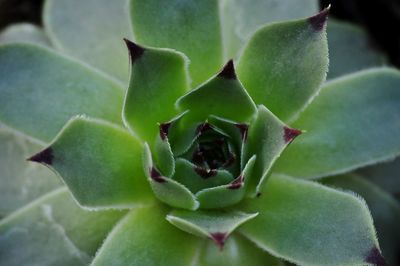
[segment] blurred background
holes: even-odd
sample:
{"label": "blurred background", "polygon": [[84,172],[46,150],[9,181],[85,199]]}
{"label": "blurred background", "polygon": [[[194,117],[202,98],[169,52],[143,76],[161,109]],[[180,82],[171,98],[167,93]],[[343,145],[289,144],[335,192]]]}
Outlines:
{"label": "blurred background", "polygon": [[[389,57],[390,62],[400,68],[400,0],[320,0],[320,6],[325,7],[332,4],[331,14],[337,18],[362,25],[369,33],[371,38],[371,44],[384,51]],[[29,21],[39,25],[41,24],[41,12],[43,0],[0,0],[0,30],[12,23],[24,21]]]}

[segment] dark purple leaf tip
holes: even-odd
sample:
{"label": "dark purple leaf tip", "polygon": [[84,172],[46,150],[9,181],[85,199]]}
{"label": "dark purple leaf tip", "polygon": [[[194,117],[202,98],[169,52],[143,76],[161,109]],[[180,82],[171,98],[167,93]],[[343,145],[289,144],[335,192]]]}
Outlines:
{"label": "dark purple leaf tip", "polygon": [[171,123],[161,123],[159,127],[160,133],[160,137],[163,141],[164,140],[168,137],[169,129],[171,125]]}
{"label": "dark purple leaf tip", "polygon": [[150,176],[154,181],[159,183],[163,183],[167,181],[157,170],[156,168],[152,167],[150,170]]}
{"label": "dark purple leaf tip", "polygon": [[221,251],[223,248],[227,237],[228,237],[227,233],[215,232],[210,234],[211,239],[215,242],[220,249]]}
{"label": "dark purple leaf tip", "polygon": [[302,132],[302,131],[297,129],[293,129],[288,127],[284,127],[284,139],[286,143],[290,143],[292,141],[298,136],[303,133]]}
{"label": "dark purple leaf tip", "polygon": [[330,4],[328,7],[324,9],[319,13],[309,18],[309,21],[311,25],[316,31],[320,31],[324,29],[328,16],[330,8]]}
{"label": "dark purple leaf tip", "polygon": [[248,127],[250,127],[246,124],[236,124],[236,126],[240,131],[241,137],[243,141],[246,141],[247,139],[248,131]]}
{"label": "dark purple leaf tip", "polygon": [[141,57],[145,50],[143,47],[125,38],[124,39],[124,40],[129,51],[130,57],[131,59],[131,63],[133,63],[138,59]]}
{"label": "dark purple leaf tip", "polygon": [[241,175],[232,181],[228,187],[228,189],[232,189],[232,190],[241,188],[243,186],[244,182],[244,177],[242,173]]}
{"label": "dark purple leaf tip", "polygon": [[215,169],[208,169],[201,167],[196,166],[194,169],[195,172],[201,177],[205,179],[215,176],[217,174],[217,170]]}
{"label": "dark purple leaf tip", "polygon": [[222,78],[235,80],[236,79],[237,79],[233,62],[233,61],[231,58],[225,65],[221,71],[217,76]]}
{"label": "dark purple leaf tip", "polygon": [[365,262],[372,264],[376,266],[387,266],[387,264],[384,258],[378,248],[374,247],[368,253],[365,259]]}
{"label": "dark purple leaf tip", "polygon": [[257,199],[258,198],[262,195],[259,191],[257,194],[256,194]]}
{"label": "dark purple leaf tip", "polygon": [[53,151],[51,147],[49,147],[45,149],[36,154],[26,160],[30,161],[44,164],[51,165],[54,158]]}
{"label": "dark purple leaf tip", "polygon": [[201,124],[197,127],[196,131],[196,135],[199,134],[201,134],[207,131],[212,129],[212,126],[208,123],[206,122]]}

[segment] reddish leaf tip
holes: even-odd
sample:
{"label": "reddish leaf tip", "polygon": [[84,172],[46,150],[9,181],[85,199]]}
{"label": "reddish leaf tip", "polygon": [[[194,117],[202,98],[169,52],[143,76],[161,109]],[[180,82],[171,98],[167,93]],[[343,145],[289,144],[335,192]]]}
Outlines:
{"label": "reddish leaf tip", "polygon": [[163,183],[167,181],[157,170],[155,167],[152,167],[150,170],[150,176],[154,181],[159,183]]}
{"label": "reddish leaf tip", "polygon": [[27,159],[29,161],[40,163],[44,164],[51,165],[54,158],[53,151],[51,147],[49,147],[45,149]]}
{"label": "reddish leaf tip", "polygon": [[233,180],[227,188],[233,190],[238,189],[242,187],[244,183],[244,178],[243,174],[242,174],[237,177],[237,178]]}
{"label": "reddish leaf tip", "polygon": [[196,130],[196,134],[201,134],[211,129],[212,129],[212,127],[209,123],[205,122],[203,123],[198,126],[197,126]]}
{"label": "reddish leaf tip", "polygon": [[129,51],[130,57],[131,59],[131,63],[133,63],[138,59],[141,57],[145,50],[143,47],[125,38],[124,39],[124,40]]}
{"label": "reddish leaf tip", "polygon": [[250,127],[246,124],[243,124],[239,123],[235,125],[240,131],[241,136],[242,140],[242,141],[246,141],[247,139],[248,131],[248,127]]}
{"label": "reddish leaf tip", "polygon": [[206,168],[196,166],[194,169],[195,172],[201,177],[205,179],[217,175],[217,170],[215,169],[204,169]]}
{"label": "reddish leaf tip", "polygon": [[292,142],[295,138],[303,133],[303,131],[298,129],[288,128],[290,127],[284,127],[284,139],[286,143],[288,143]]}
{"label": "reddish leaf tip", "polygon": [[234,80],[237,79],[234,66],[233,60],[231,58],[225,65],[221,71],[220,73],[219,71],[218,77],[224,78],[226,79],[230,79]]}
{"label": "reddish leaf tip", "polygon": [[160,137],[163,141],[164,140],[168,137],[169,129],[171,125],[171,123],[162,123],[159,125]]}
{"label": "reddish leaf tip", "polygon": [[377,247],[373,247],[368,253],[365,259],[365,262],[370,263],[376,266],[387,266],[387,264],[384,258],[381,253]]}
{"label": "reddish leaf tip", "polygon": [[223,249],[225,242],[229,234],[220,232],[215,232],[210,234],[211,239],[215,242],[220,249],[221,250]]}
{"label": "reddish leaf tip", "polygon": [[328,16],[330,9],[331,6],[329,5],[328,7],[324,9],[319,13],[309,18],[309,21],[311,25],[316,31],[320,31],[323,30],[326,24],[328,17]]}

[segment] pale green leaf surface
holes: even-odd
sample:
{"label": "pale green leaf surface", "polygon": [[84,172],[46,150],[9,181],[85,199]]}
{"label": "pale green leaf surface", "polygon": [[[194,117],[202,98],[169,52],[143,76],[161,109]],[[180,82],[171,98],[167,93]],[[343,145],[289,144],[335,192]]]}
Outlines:
{"label": "pale green leaf surface", "polygon": [[181,111],[190,110],[187,116],[189,116],[196,121],[203,121],[208,118],[209,115],[213,115],[239,122],[249,121],[254,113],[256,113],[256,107],[253,101],[243,87],[239,80],[237,80],[232,60],[225,65],[225,67],[221,72],[194,90],[178,99],[176,104]]}
{"label": "pale green leaf surface", "polygon": [[300,265],[368,265],[366,260],[373,250],[379,250],[372,219],[364,201],[354,195],[335,190],[309,181],[274,175],[269,180],[267,184],[263,189],[262,194],[259,198],[246,200],[240,208],[246,212],[260,212],[257,217],[241,226],[238,231],[264,249],[277,256]]}
{"label": "pale green leaf surface", "polygon": [[253,243],[238,234],[233,233],[226,241],[222,250],[210,241],[205,241],[198,257],[198,261],[196,265],[203,266],[222,266],[220,265],[239,266],[247,265],[256,266],[283,266],[283,263],[276,258],[259,248]]}
{"label": "pale green leaf surface", "polygon": [[144,146],[143,163],[145,174],[150,185],[153,191],[155,196],[161,201],[169,205],[174,207],[187,209],[191,210],[195,210],[200,206],[196,198],[190,190],[183,185],[179,183],[172,179],[166,177],[159,173],[156,165],[154,165],[151,152],[149,147],[146,142]]}
{"label": "pale green leaf surface", "polygon": [[34,163],[27,162],[26,159],[43,147],[5,128],[0,126],[0,202],[0,218],[14,210],[26,204],[45,193],[61,185],[60,179],[45,167]]}
{"label": "pale green leaf surface", "polygon": [[142,144],[127,131],[123,129],[103,121],[90,119],[82,117],[78,117],[73,119],[68,123],[50,146],[30,159],[45,164],[59,174],[79,203],[83,206],[96,209],[107,208],[128,208],[147,201],[153,197],[142,168]]}
{"label": "pale green leaf surface", "polygon": [[157,0],[131,0],[130,3],[132,21],[135,40],[142,44],[155,47],[175,49],[186,54],[189,58],[191,62],[189,67],[194,87],[208,79],[212,75],[217,72],[222,65],[223,56],[221,31],[219,17],[219,9],[217,0],[204,0],[200,1],[182,0],[173,0],[169,1]]}
{"label": "pale green leaf surface", "polygon": [[400,200],[400,157],[398,157],[394,160],[389,162],[385,162],[378,164],[372,165],[368,167],[359,169],[359,173],[365,178],[372,182],[376,185],[382,188],[386,191],[392,194]]}
{"label": "pale green leaf surface", "polygon": [[[268,177],[272,166],[276,160],[289,143],[292,141],[295,135],[292,136],[286,131],[291,130],[264,106],[260,105],[255,120],[250,125],[248,132],[247,140],[244,143],[242,159],[242,165],[253,156],[257,156],[253,171],[248,180],[246,180],[248,188],[248,192],[250,196],[254,196],[258,193]],[[301,132],[293,131],[297,134]]]}
{"label": "pale green leaf surface", "polygon": [[123,42],[123,38],[132,38],[132,31],[130,27],[128,4],[128,0],[87,0],[83,1],[79,0],[46,0],[43,19],[45,27],[54,46],[60,50],[85,62],[109,74],[125,83],[128,79],[129,61],[128,53]]}
{"label": "pale green leaf surface", "polygon": [[108,266],[122,266],[129,265],[133,266],[152,265],[177,266],[185,266],[190,265],[200,243],[199,239],[176,228],[165,220],[165,216],[168,212],[158,205],[154,205],[134,210],[129,213],[113,230],[109,235],[93,261],[92,266],[99,266],[103,265]]}
{"label": "pale green leaf surface", "polygon": [[381,245],[383,255],[389,265],[400,265],[400,259],[398,255],[400,248],[400,233],[399,229],[400,213],[400,204],[388,193],[371,183],[358,176],[347,174],[349,175],[332,177],[321,180],[324,184],[353,191],[362,196],[366,201],[371,211],[377,231],[378,238]]}
{"label": "pale green leaf surface", "polygon": [[330,19],[328,23],[327,30],[329,53],[330,60],[329,65],[328,79],[330,79],[371,67],[378,66],[382,66],[387,61],[384,55],[374,47],[372,42],[367,33],[361,28],[349,23]]}
{"label": "pale green leaf surface", "polygon": [[92,212],[83,210],[78,206],[69,193],[66,188],[61,188],[44,196],[0,221],[0,265],[9,266],[40,265],[87,265],[107,234],[115,224],[125,213],[120,211],[112,211]]}
{"label": "pale green leaf surface", "polygon": [[26,43],[31,43],[44,46],[49,47],[51,46],[50,42],[47,36],[42,29],[32,24],[26,23],[20,23],[16,24],[13,24],[4,29],[0,34],[0,43],[4,44],[7,43],[21,42]]}
{"label": "pale green leaf surface", "polygon": [[175,161],[168,138],[164,132],[161,132],[161,128],[160,130],[160,134],[157,134],[157,135],[154,146],[154,157],[155,163],[162,174],[167,177],[171,177],[175,172]]}
{"label": "pale green leaf surface", "polygon": [[72,116],[79,114],[84,114],[114,122],[120,123],[123,98],[123,91],[117,84],[102,76],[97,72],[76,62],[59,55],[49,50],[35,45],[25,44],[11,44],[0,47],[0,105],[0,121],[6,125],[43,142],[49,142]]}
{"label": "pale green leaf surface", "polygon": [[180,158],[176,159],[176,167],[174,176],[172,178],[180,183],[185,185],[188,189],[194,193],[196,193],[201,190],[207,188],[223,185],[227,184],[233,180],[232,174],[225,170],[214,170],[216,174],[209,177],[203,177],[196,172],[197,166],[187,160]]}
{"label": "pale green leaf surface", "polygon": [[257,216],[257,213],[246,213],[234,211],[201,211],[201,210],[194,212],[183,210],[175,210],[168,214],[166,218],[171,224],[188,233],[205,238],[209,238],[222,248],[226,240],[229,236],[236,228]]}
{"label": "pale green leaf surface", "polygon": [[335,80],[326,84],[318,96],[292,126],[303,129],[307,132],[299,137],[282,155],[273,171],[303,178],[314,178],[346,172],[356,168],[393,158],[400,154],[400,139],[398,135],[400,131],[400,73],[396,70],[383,68],[364,71]]}
{"label": "pale green leaf surface", "polygon": [[294,19],[311,16],[317,12],[319,5],[317,0],[302,0],[301,4],[296,0],[252,0],[250,5],[248,1],[238,0],[223,0],[221,4],[223,36],[226,58],[236,58],[240,50],[253,32],[265,24],[275,22]]}
{"label": "pale green leaf surface", "polygon": [[142,48],[128,41],[126,45],[130,46],[132,62],[130,83],[125,100],[123,115],[126,125],[136,133],[143,140],[153,143],[155,137],[159,130],[158,123],[163,123],[171,120],[178,113],[175,109],[175,101],[189,89],[188,80],[188,76],[186,68],[187,62],[183,54],[170,50],[164,49]]}
{"label": "pale green leaf surface", "polygon": [[231,183],[225,185],[204,189],[195,194],[200,204],[200,208],[209,209],[222,208],[230,206],[239,203],[244,197],[248,186],[248,182],[252,174],[252,172],[256,159],[255,155],[249,159],[240,175],[234,179]]}
{"label": "pale green leaf surface", "polygon": [[[328,48],[325,27],[319,28],[311,23],[311,18],[300,20],[270,24],[256,31],[247,44],[239,60],[237,71],[239,78],[250,95],[257,104],[263,104],[277,116],[284,121],[288,121],[304,109],[318,92],[321,84],[325,79],[328,66]],[[323,12],[316,16],[323,16]]]}

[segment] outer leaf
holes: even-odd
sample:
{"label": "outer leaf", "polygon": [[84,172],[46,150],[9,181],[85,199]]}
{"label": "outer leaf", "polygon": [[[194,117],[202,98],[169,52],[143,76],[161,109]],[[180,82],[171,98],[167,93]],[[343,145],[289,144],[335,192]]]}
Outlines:
{"label": "outer leaf", "polygon": [[312,182],[281,176],[273,176],[263,190],[263,194],[260,198],[247,200],[241,208],[247,212],[260,211],[259,215],[238,229],[242,234],[254,242],[261,248],[267,250],[276,256],[281,257],[294,263],[302,265],[383,265],[383,258],[379,250],[372,219],[365,203],[360,199],[350,194],[334,190]]}
{"label": "outer leaf", "polygon": [[5,45],[0,48],[0,76],[5,78],[0,78],[0,121],[10,127],[44,142],[49,142],[71,117],[78,114],[86,114],[94,117],[116,122],[120,121],[120,112],[123,99],[123,92],[118,85],[89,68],[38,46],[26,44],[16,44],[14,45]]}
{"label": "outer leaf", "polygon": [[248,185],[248,181],[251,177],[252,172],[254,164],[256,160],[256,156],[249,159],[246,165],[240,175],[234,179],[231,183],[224,185],[211,188],[204,189],[196,193],[201,208],[208,209],[222,208],[230,206],[238,203],[242,200],[245,195],[246,190]]}
{"label": "outer leaf", "polygon": [[132,37],[127,6],[129,0],[87,0],[83,1],[77,0],[46,0],[44,11],[44,21],[45,27],[53,43],[58,49],[110,74],[115,77],[124,82],[128,80],[128,54],[124,46],[122,39]]}
{"label": "outer leaf", "polygon": [[400,199],[400,181],[399,177],[400,169],[400,159],[399,157],[393,161],[374,165],[364,168],[360,169],[359,172],[362,176],[372,182],[376,185],[380,187],[389,192],[399,199]]}
{"label": "outer leaf", "polygon": [[371,67],[376,66],[380,66],[386,63],[386,59],[384,55],[373,47],[372,41],[364,30],[355,25],[344,22],[334,20],[330,20],[327,29],[328,36],[329,56],[330,59],[328,77],[330,79]]}
{"label": "outer leaf", "polygon": [[142,44],[157,47],[175,49],[184,53],[188,56],[191,62],[190,67],[190,71],[194,87],[204,81],[221,67],[223,56],[221,31],[220,33],[219,9],[217,0],[204,0],[200,1],[182,0],[172,0],[168,1],[152,0],[130,0],[132,21],[135,39]]}
{"label": "outer leaf", "polygon": [[294,138],[301,134],[300,130],[290,128],[285,125],[266,108],[263,105],[259,106],[257,116],[249,128],[248,135],[244,143],[242,159],[242,165],[253,156],[257,156],[253,171],[250,177],[247,181],[248,185],[248,191],[251,196],[257,195],[268,177],[272,166],[277,159],[288,144],[292,142]]}
{"label": "outer leaf", "polygon": [[26,23],[21,23],[15,24],[9,26],[0,33],[0,43],[11,43],[16,42],[31,43],[40,45],[45,46],[51,46],[50,42],[46,34],[38,27],[32,24]]}
{"label": "outer leaf", "polygon": [[151,197],[151,193],[142,170],[142,160],[141,156],[142,146],[140,142],[125,130],[105,122],[81,117],[77,117],[70,121],[50,146],[30,158],[30,160],[45,164],[60,175],[74,196],[81,205],[92,208],[126,208],[147,200]]}
{"label": "outer leaf", "polygon": [[244,86],[256,103],[265,105],[276,115],[283,120],[287,121],[304,109],[318,92],[321,84],[325,79],[328,66],[328,49],[325,31],[325,23],[327,18],[328,8],[311,18],[268,25],[258,30],[252,37],[245,48],[240,58],[237,69],[238,75]]}
{"label": "outer leaf", "polygon": [[276,258],[255,246],[255,245],[243,237],[237,234],[232,234],[225,243],[223,250],[215,246],[212,242],[208,241],[204,244],[198,257],[199,262],[195,265],[206,266],[219,266],[223,265],[236,266],[250,265],[255,266],[283,266],[284,264]]}
{"label": "outer leaf", "polygon": [[42,147],[34,143],[15,133],[0,126],[0,201],[0,218],[12,211],[26,204],[45,193],[61,185],[60,181],[56,176],[43,166],[26,162],[26,158]]}
{"label": "outer leaf", "polygon": [[240,49],[255,30],[267,23],[282,21],[310,16],[318,11],[319,2],[315,0],[303,0],[300,5],[297,0],[252,0],[250,5],[247,1],[237,0],[224,0],[222,3],[222,20],[224,41],[225,47],[227,47],[227,58],[232,58],[237,56]]}
{"label": "outer leaf", "polygon": [[177,113],[174,107],[175,100],[189,89],[186,68],[187,63],[184,55],[171,50],[162,49],[144,48],[126,40],[127,45],[130,52],[132,65],[130,82],[125,101],[123,113],[124,121],[127,126],[138,134],[141,139],[153,143],[155,137],[159,129],[157,123],[163,123],[168,121],[174,117]]}
{"label": "outer leaf", "polygon": [[392,196],[373,184],[355,175],[347,175],[345,176],[340,176],[329,178],[323,180],[324,184],[351,190],[357,193],[363,197],[371,210],[371,213],[373,217],[382,249],[382,252],[388,263],[388,265],[400,265],[400,259],[397,252],[400,250],[400,231],[398,230],[398,226],[400,219],[400,205]]}
{"label": "outer leaf", "polygon": [[62,188],[46,195],[7,217],[0,222],[0,265],[10,266],[11,265],[86,265],[94,254],[106,236],[108,232],[124,213],[120,211],[113,211],[91,212],[82,210],[76,203],[65,188]]}
{"label": "outer leaf", "polygon": [[256,106],[241,84],[237,79],[232,59],[224,67],[221,72],[202,85],[198,88],[189,92],[189,93],[177,100],[177,105],[182,111],[186,110],[190,110],[189,116],[193,117],[197,121],[203,121],[208,118],[209,115],[213,115],[240,122],[249,121],[251,117],[256,111]]}
{"label": "outer leaf", "polygon": [[174,210],[165,218],[172,224],[182,230],[200,237],[206,237],[211,239],[222,249],[226,240],[229,236],[236,228],[257,216],[257,213],[250,214],[232,211],[199,211],[193,212],[182,210]]}
{"label": "outer leaf", "polygon": [[155,195],[159,200],[165,203],[174,207],[195,210],[200,206],[196,198],[190,190],[183,185],[171,179],[161,175],[161,174],[153,163],[151,152],[149,146],[145,142],[144,149],[144,170],[148,180]]}
{"label": "outer leaf", "polygon": [[294,176],[308,178],[313,178],[347,172],[356,168],[392,158],[400,154],[400,140],[398,136],[400,129],[400,73],[396,70],[382,68],[365,71],[327,83],[317,98],[293,125],[307,131],[307,133],[289,147],[278,161],[274,171]]}
{"label": "outer leaf", "polygon": [[92,264],[94,266],[107,265],[119,265],[123,266],[128,265],[137,266],[148,265],[183,266],[190,265],[196,252],[196,249],[200,244],[197,238],[181,231],[168,223],[164,218],[167,212],[160,205],[155,205],[131,211],[113,230],[109,235],[101,248],[98,252]]}

